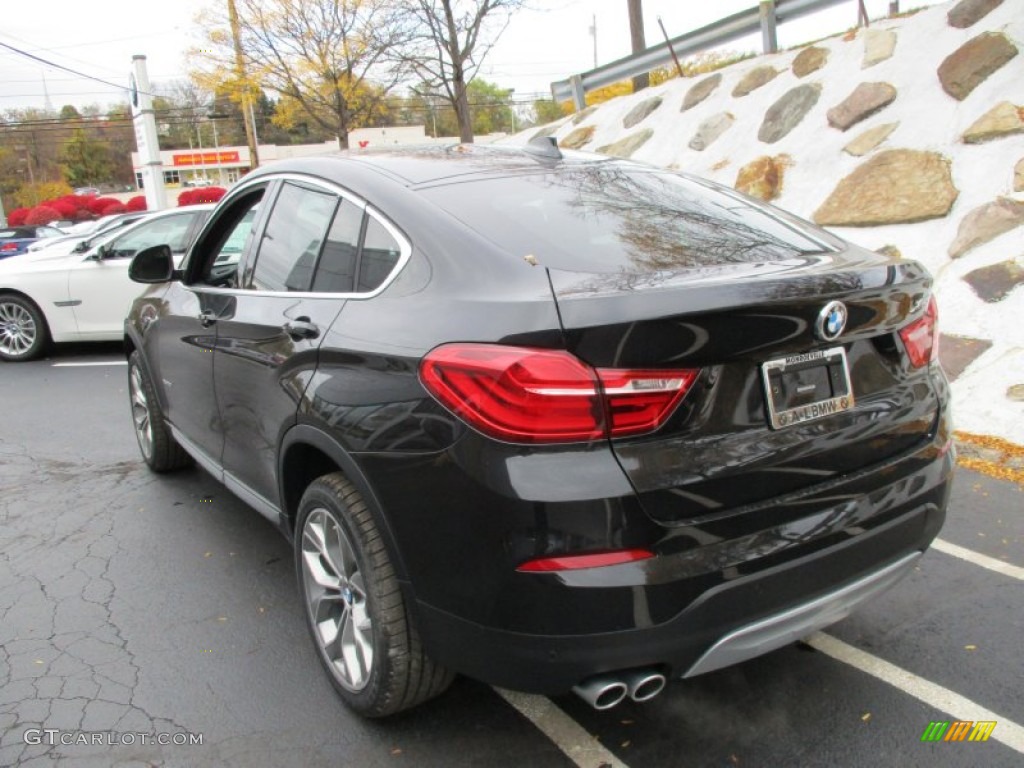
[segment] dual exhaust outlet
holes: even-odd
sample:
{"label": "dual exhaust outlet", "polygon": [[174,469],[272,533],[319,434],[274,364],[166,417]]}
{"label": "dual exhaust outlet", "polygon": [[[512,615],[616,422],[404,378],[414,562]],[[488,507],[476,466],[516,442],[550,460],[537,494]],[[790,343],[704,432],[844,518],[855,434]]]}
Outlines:
{"label": "dual exhaust outlet", "polygon": [[573,692],[597,710],[605,710],[615,707],[627,697],[636,702],[648,701],[661,693],[666,684],[666,677],[661,673],[650,670],[633,670],[617,673],[612,673],[591,677],[572,688]]}

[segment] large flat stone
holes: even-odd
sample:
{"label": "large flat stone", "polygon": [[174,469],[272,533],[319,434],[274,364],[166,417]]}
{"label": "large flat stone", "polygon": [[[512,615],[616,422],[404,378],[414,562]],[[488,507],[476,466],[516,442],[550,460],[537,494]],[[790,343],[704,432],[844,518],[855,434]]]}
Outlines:
{"label": "large flat stone", "polygon": [[962,0],[947,13],[947,20],[950,26],[962,29],[970,27],[994,9],[1002,4],[1003,0]]}
{"label": "large flat stone", "polygon": [[703,121],[690,141],[688,146],[697,151],[703,151],[735,123],[735,116],[728,112],[722,112]]}
{"label": "large flat stone", "polygon": [[623,120],[623,128],[629,129],[640,123],[653,112],[661,106],[663,100],[659,97],[655,97],[643,101],[633,107]]}
{"label": "large flat stone", "polygon": [[578,125],[592,115],[597,109],[596,104],[591,106],[587,107],[574,115],[572,119],[573,125]]}
{"label": "large flat stone", "polygon": [[938,68],[938,75],[943,88],[949,95],[958,100],[963,100],[979,85],[993,73],[1003,66],[1017,55],[1018,49],[1000,32],[985,32],[973,38],[947,57]]}
{"label": "large flat stone", "polygon": [[819,83],[808,83],[791,89],[773,104],[766,113],[758,134],[759,140],[769,144],[774,143],[785,137],[792,129],[802,121],[807,114],[816,104],[820,96],[822,88]]}
{"label": "large flat stone", "polygon": [[977,144],[1019,133],[1024,133],[1024,107],[1019,107],[1010,102],[1005,101],[998,104],[986,113],[968,128],[962,136],[962,142],[970,144]]}
{"label": "large flat stone", "polygon": [[984,302],[991,303],[996,303],[1004,299],[1015,289],[1024,283],[1024,268],[1015,261],[1009,260],[1004,262],[974,270],[962,278]]}
{"label": "large flat stone", "polygon": [[649,128],[645,128],[640,131],[617,141],[611,144],[600,147],[596,151],[602,154],[623,158],[628,158],[654,135],[654,131]]}
{"label": "large flat stone", "polygon": [[761,87],[777,77],[780,72],[773,67],[765,65],[757,67],[747,72],[741,79],[732,92],[732,97],[742,97]]}
{"label": "large flat stone", "polygon": [[596,126],[591,125],[577,128],[572,131],[563,139],[559,143],[560,147],[568,149],[579,149],[591,141],[596,130]]}
{"label": "large flat stone", "polygon": [[715,73],[692,86],[685,95],[681,111],[686,111],[694,107],[703,101],[718,87],[722,80],[722,73]]}
{"label": "large flat stone", "polygon": [[829,124],[843,131],[847,130],[852,126],[878,112],[893,102],[897,96],[897,89],[888,83],[860,83],[845,100],[827,112],[827,117]]}
{"label": "large flat stone", "polygon": [[876,126],[865,131],[844,147],[843,151],[853,156],[864,156],[882,144],[899,125],[899,121]]}
{"label": "large flat stone", "polygon": [[802,78],[816,71],[825,65],[828,59],[829,53],[828,49],[815,46],[811,46],[802,50],[794,59],[792,65],[793,74],[798,78]]}
{"label": "large flat stone", "polygon": [[862,68],[866,69],[888,59],[893,55],[897,41],[896,31],[886,29],[868,28],[864,35],[864,57],[862,61]]}
{"label": "large flat stone", "polygon": [[992,341],[967,337],[940,334],[939,349],[940,363],[950,381],[954,381],[960,377],[970,364],[992,347]]}
{"label": "large flat stone", "polygon": [[1024,191],[1024,158],[1020,159],[1015,166],[1014,179],[1014,191]]}
{"label": "large flat stone", "polygon": [[738,173],[734,188],[741,192],[766,201],[772,200],[779,196],[782,188],[785,167],[789,160],[788,156],[781,156],[775,157],[763,156],[742,167]]}
{"label": "large flat stone", "polygon": [[841,181],[826,201],[814,214],[814,221],[821,225],[842,226],[872,226],[889,224],[912,223],[947,216],[958,194],[951,177],[949,160],[938,153],[904,149],[896,149],[878,153],[866,161]]}
{"label": "large flat stone", "polygon": [[958,258],[974,248],[1024,224],[1024,203],[1005,197],[1001,197],[994,201],[975,208],[966,215],[959,225],[956,238],[950,246],[948,253],[951,258]]}

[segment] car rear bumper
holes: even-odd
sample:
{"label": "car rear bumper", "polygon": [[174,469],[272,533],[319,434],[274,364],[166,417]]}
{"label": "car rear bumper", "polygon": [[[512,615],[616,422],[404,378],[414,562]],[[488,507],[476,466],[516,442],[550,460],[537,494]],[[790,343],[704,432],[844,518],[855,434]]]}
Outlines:
{"label": "car rear bumper", "polygon": [[[725,576],[669,619],[661,622],[639,621],[629,629],[575,634],[545,634],[513,631],[467,620],[417,600],[417,617],[425,646],[438,661],[461,673],[495,685],[543,694],[561,694],[593,675],[637,668],[657,668],[671,678],[696,675],[764,653],[844,617],[858,605],[893,585],[912,566],[936,536],[945,518],[954,454],[935,443],[903,461],[913,464],[913,471],[879,472],[879,478],[892,477],[891,482],[876,482],[866,491],[862,480],[855,488],[829,487],[813,517],[840,522],[817,537],[809,534],[806,539],[740,568],[723,568]],[[559,582],[552,595],[567,587],[593,605],[594,593],[620,591],[630,583],[637,616],[647,610],[648,586],[659,583],[663,589],[690,590],[707,575],[693,570],[692,551],[658,556],[642,563],[561,574],[532,574],[528,577]],[[530,599],[544,600],[545,590],[530,590]]]}

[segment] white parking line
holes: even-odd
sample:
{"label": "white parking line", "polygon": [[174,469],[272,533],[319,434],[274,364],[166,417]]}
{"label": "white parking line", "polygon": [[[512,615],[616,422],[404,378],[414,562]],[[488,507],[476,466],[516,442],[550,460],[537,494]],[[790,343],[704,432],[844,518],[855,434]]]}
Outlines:
{"label": "white parking line", "polygon": [[935,539],[930,547],[939,551],[1001,574],[1007,576],[1024,581],[1024,568],[1010,564],[988,556],[970,550],[940,539]]}
{"label": "white parking line", "polygon": [[[990,738],[1006,745],[1020,753],[1024,753],[1024,727],[1000,715],[961,695],[843,642],[827,634],[817,632],[804,640],[806,644],[825,654],[872,676],[916,698],[929,706],[962,720],[998,722]],[[927,723],[922,723],[922,731]]]}
{"label": "white parking line", "polygon": [[495,688],[494,690],[525,717],[529,720],[571,760],[581,768],[629,768],[596,739],[546,697]]}
{"label": "white parking line", "polygon": [[120,360],[118,361],[107,361],[85,362],[78,362],[72,363],[68,362],[56,363],[51,364],[52,367],[88,367],[111,366],[126,366],[128,361]]}

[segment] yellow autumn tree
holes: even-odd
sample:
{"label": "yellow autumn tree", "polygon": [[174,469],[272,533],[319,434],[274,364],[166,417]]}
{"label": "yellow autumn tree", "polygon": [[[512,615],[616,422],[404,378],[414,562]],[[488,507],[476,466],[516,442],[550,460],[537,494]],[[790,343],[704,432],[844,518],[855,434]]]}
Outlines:
{"label": "yellow autumn tree", "polygon": [[207,10],[198,19],[207,36],[203,45],[191,51],[192,77],[207,89],[229,94],[232,99],[257,98],[260,88],[278,93],[284,108],[276,120],[285,124],[299,122],[299,114],[337,135],[340,148],[347,148],[349,131],[357,127],[373,124],[379,118],[388,92],[402,79],[404,72],[388,54],[407,41],[408,33],[393,3],[386,0],[236,0],[239,38],[244,67],[238,67],[227,11]]}

